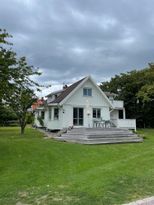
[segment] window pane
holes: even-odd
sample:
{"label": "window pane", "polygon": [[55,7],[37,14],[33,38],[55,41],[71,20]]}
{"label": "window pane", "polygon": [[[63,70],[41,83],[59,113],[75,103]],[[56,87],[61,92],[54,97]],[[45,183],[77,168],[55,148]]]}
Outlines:
{"label": "window pane", "polygon": [[93,118],[96,118],[96,109],[93,109]]}
{"label": "window pane", "polygon": [[76,118],[77,118],[77,108],[74,108],[73,111],[73,117]]}
{"label": "window pane", "polygon": [[84,113],[83,112],[83,108],[74,108],[73,111],[73,124],[76,126],[80,126],[78,125],[82,126],[83,124],[83,117]]}
{"label": "window pane", "polygon": [[101,109],[95,108],[93,110],[93,118],[101,118]]}
{"label": "window pane", "polygon": [[83,95],[86,96],[92,96],[92,89],[90,88],[83,88]]}
{"label": "window pane", "polygon": [[92,89],[88,89],[88,96],[92,96]]}
{"label": "window pane", "polygon": [[79,119],[79,125],[83,125],[83,119]]}
{"label": "window pane", "polygon": [[58,119],[59,117],[59,110],[60,109],[56,108],[54,110],[54,119]]}
{"label": "window pane", "polygon": [[97,109],[97,118],[100,118],[101,116],[101,114],[100,109]]}
{"label": "window pane", "polygon": [[83,108],[79,108],[79,118],[83,118]]}
{"label": "window pane", "polygon": [[77,125],[77,119],[73,119],[73,124],[76,125]]}
{"label": "window pane", "polygon": [[87,96],[87,89],[85,87],[83,90],[83,95],[86,96]]}

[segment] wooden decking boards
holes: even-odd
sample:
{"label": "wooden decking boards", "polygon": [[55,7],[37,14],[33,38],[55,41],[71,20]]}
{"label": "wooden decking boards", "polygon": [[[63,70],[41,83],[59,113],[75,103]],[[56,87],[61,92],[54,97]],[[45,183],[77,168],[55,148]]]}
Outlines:
{"label": "wooden decking boards", "polygon": [[75,128],[63,134],[59,137],[56,137],[57,140],[71,142],[85,144],[99,144],[126,143],[141,142],[144,140],[136,134],[131,131],[126,129],[112,128]]}

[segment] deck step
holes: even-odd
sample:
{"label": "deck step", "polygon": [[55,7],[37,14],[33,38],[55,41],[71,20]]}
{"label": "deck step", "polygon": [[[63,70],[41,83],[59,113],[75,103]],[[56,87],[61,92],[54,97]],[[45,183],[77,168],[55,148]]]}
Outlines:
{"label": "deck step", "polygon": [[143,140],[139,138],[138,140],[138,138],[130,139],[114,139],[110,140],[106,139],[102,140],[94,140],[80,139],[76,140],[78,139],[72,139],[74,138],[70,139],[70,138],[68,139],[64,138],[66,139],[62,138],[58,138],[58,140],[63,141],[71,142],[75,143],[88,144],[107,144],[122,143],[128,143],[132,142],[130,143],[137,142],[142,142]]}
{"label": "deck step", "polygon": [[135,134],[136,135],[112,135],[114,134],[110,135],[101,135],[103,136],[97,135],[91,135],[93,136],[85,135],[75,135],[71,134],[67,135],[68,134],[64,134],[60,137],[67,138],[82,139],[82,138],[91,140],[94,139],[98,139],[98,140],[102,139],[119,138],[124,139],[130,137],[128,138],[133,138],[137,137],[137,138],[139,137]]}
{"label": "deck step", "polygon": [[138,135],[133,133],[132,131],[126,129],[116,128],[77,128],[70,130],[66,133],[62,134],[61,137],[56,137],[57,140],[84,144],[96,144],[121,143],[140,142],[144,141],[143,140],[142,138],[138,137]]}

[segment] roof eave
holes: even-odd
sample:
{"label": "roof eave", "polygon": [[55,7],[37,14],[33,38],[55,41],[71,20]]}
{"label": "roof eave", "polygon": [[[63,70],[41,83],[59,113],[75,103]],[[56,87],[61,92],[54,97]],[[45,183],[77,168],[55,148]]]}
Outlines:
{"label": "roof eave", "polygon": [[59,105],[59,103],[48,103],[48,106],[55,106]]}

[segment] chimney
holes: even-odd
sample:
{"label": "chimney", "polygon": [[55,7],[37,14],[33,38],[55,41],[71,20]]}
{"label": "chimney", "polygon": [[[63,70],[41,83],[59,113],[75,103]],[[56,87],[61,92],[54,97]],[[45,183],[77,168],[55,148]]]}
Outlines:
{"label": "chimney", "polygon": [[68,87],[65,83],[65,85],[63,85],[63,90],[64,90]]}

